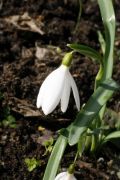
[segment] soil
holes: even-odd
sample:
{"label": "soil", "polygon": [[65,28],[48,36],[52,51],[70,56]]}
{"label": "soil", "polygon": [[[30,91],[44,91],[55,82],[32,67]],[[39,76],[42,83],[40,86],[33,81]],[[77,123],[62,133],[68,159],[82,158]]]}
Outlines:
{"label": "soil", "polygon": [[[0,119],[1,123],[0,130],[0,179],[3,180],[31,180],[42,179],[44,172],[50,153],[45,148],[44,142],[53,137],[55,141],[58,135],[58,130],[65,127],[73,121],[77,112],[72,94],[67,112],[63,114],[58,106],[56,109],[51,115],[45,116],[41,110],[36,109],[36,99],[40,86],[47,75],[59,66],[64,55],[69,49],[66,44],[75,42],[88,45],[98,50],[100,49],[97,33],[98,30],[103,31],[103,27],[98,6],[95,0],[83,0],[83,10],[81,20],[77,23],[77,19],[79,8],[77,0],[66,0],[62,1],[58,0],[29,0],[31,1],[23,0],[19,1],[13,0],[2,0],[0,3],[0,103]],[[120,179],[120,147],[113,146],[110,142],[96,157],[91,157],[87,153],[78,159],[75,174],[78,180],[83,179],[108,179],[113,180]],[[93,92],[94,86],[94,80],[98,70],[98,65],[90,59],[79,54],[75,54],[73,62],[74,62],[70,70],[77,84],[80,93],[81,105],[85,103]],[[116,29],[115,52],[115,62],[113,78],[120,84],[120,67],[120,38],[119,40],[120,32],[120,5],[117,0],[114,2],[117,20]],[[61,164],[61,169],[65,171],[74,158],[75,153],[75,149],[71,147],[71,151],[67,149]],[[120,94],[116,93],[107,106],[119,114],[120,111]],[[25,160],[27,158],[34,158],[40,161],[40,165],[36,167],[33,171],[29,172]],[[11,116],[15,118],[15,126],[5,125],[2,121]]]}

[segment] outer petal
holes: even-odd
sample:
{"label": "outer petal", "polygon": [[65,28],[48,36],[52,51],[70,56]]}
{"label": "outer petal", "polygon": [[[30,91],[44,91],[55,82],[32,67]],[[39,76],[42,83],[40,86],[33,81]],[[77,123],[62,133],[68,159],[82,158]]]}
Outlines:
{"label": "outer petal", "polygon": [[74,97],[78,111],[80,110],[80,100],[78,90],[75,82],[71,74],[70,73],[69,71],[69,76],[72,88]]}
{"label": "outer petal", "polygon": [[61,102],[61,111],[64,112],[67,110],[68,105],[70,96],[71,87],[69,75],[68,73],[70,72],[67,72],[65,79],[63,93],[62,91]]}
{"label": "outer petal", "polygon": [[56,180],[77,180],[74,176],[73,174],[69,174],[68,172],[63,172],[59,174],[58,174],[55,179]]}
{"label": "outer petal", "polygon": [[66,66],[62,65],[61,66],[50,74],[45,80],[41,88],[41,94],[43,89],[44,90],[43,94],[40,96],[42,96],[42,100],[41,104],[42,108],[43,111],[46,115],[50,113],[55,109],[58,104],[60,100],[64,84],[66,73],[68,70],[68,68]]}
{"label": "outer petal", "polygon": [[55,179],[56,180],[64,180],[67,175],[67,172],[63,172],[59,174],[58,174]]}
{"label": "outer petal", "polygon": [[40,108],[42,104],[42,100],[44,96],[45,87],[45,83],[44,82],[46,81],[44,81],[40,88],[37,98],[37,100],[36,104],[37,108]]}

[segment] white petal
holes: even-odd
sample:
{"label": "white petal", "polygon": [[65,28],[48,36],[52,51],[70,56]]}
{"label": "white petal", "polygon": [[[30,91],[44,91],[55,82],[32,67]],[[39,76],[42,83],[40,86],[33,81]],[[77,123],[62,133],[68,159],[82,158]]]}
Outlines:
{"label": "white petal", "polygon": [[58,174],[55,179],[56,180],[77,180],[73,174],[69,174],[68,172],[63,172],[59,174]]}
{"label": "white petal", "polygon": [[[37,100],[36,104],[37,108],[40,108],[42,104],[42,100],[44,95],[45,86],[44,83],[43,83],[40,88],[37,98]],[[44,80],[44,82],[45,82],[45,81]]]}
{"label": "white petal", "polygon": [[65,79],[63,93],[62,91],[61,104],[61,111],[64,112],[66,111],[68,106],[70,95],[71,87],[70,80],[68,72],[67,73]]}
{"label": "white petal", "polygon": [[67,178],[64,180],[77,180],[73,174],[71,174],[67,173]]}
{"label": "white petal", "polygon": [[65,176],[66,178],[67,172],[61,172],[63,173],[58,174],[55,179],[56,180],[64,180]]}
{"label": "white petal", "polygon": [[74,97],[78,111],[80,110],[80,100],[78,90],[75,82],[71,74],[70,73],[69,71],[69,76],[72,88]]}
{"label": "white petal", "polygon": [[50,113],[55,109],[59,102],[62,94],[62,89],[63,91],[64,84],[66,73],[68,70],[69,69],[62,65],[61,66],[50,74],[45,80],[43,84],[44,88],[43,87],[44,91],[42,95],[42,109],[45,115],[46,115]]}

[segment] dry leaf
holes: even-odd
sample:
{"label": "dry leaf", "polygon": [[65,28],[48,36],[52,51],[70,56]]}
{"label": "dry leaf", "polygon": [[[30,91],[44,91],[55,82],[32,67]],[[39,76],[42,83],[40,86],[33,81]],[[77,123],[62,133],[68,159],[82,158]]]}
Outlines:
{"label": "dry leaf", "polygon": [[36,51],[35,56],[40,60],[42,60],[48,52],[49,51],[45,48],[41,48],[37,46],[36,47]]}
{"label": "dry leaf", "polygon": [[42,35],[45,33],[41,30],[41,28],[43,25],[42,21],[43,17],[42,16],[38,16],[36,19],[32,19],[28,14],[26,11],[23,15],[18,15],[10,16],[6,18],[5,19],[6,22],[9,23],[13,24],[13,25],[19,29],[29,31],[36,32]]}
{"label": "dry leaf", "polygon": [[16,98],[12,98],[11,100],[14,105],[15,103],[15,106],[11,108],[12,110],[24,116],[25,117],[38,117],[42,116],[42,115],[39,110],[35,109],[37,108],[31,104],[27,100],[23,100]]}

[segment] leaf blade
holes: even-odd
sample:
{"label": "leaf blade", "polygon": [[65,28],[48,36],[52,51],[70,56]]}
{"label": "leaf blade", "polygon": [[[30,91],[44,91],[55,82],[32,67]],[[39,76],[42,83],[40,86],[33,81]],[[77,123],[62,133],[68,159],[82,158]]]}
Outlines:
{"label": "leaf blade", "polygon": [[111,97],[115,90],[116,90],[120,87],[116,84],[116,82],[111,79],[104,81],[96,90],[90,98],[84,107],[78,114],[75,120],[71,126],[69,132],[69,136],[68,141],[70,145],[72,145],[76,144],[79,140],[80,136],[84,133],[89,126],[93,119],[96,117],[100,110],[103,106],[108,100]]}
{"label": "leaf blade", "polygon": [[88,56],[88,57],[93,59],[97,61],[96,62],[102,63],[102,58],[100,54],[95,50],[92,48],[85,45],[77,44],[68,44],[66,45],[75,51],[81,53],[83,55]]}
{"label": "leaf blade", "polygon": [[49,180],[47,179],[51,180],[55,179],[55,176],[57,172],[60,161],[64,152],[65,148],[67,144],[67,138],[61,135],[58,139],[54,147],[48,162],[45,172],[43,179],[44,180]]}
{"label": "leaf blade", "polygon": [[120,138],[120,131],[117,131],[113,132],[108,135],[104,138],[103,143],[107,143],[106,142],[116,138]]}
{"label": "leaf blade", "polygon": [[110,78],[112,76],[113,66],[113,55],[114,47],[115,31],[115,15],[113,7],[112,0],[107,1],[105,0],[98,0],[98,4],[100,9],[101,15],[105,30],[105,41],[106,45],[105,50],[105,54],[103,59],[104,67],[104,71],[102,79],[103,80]]}

